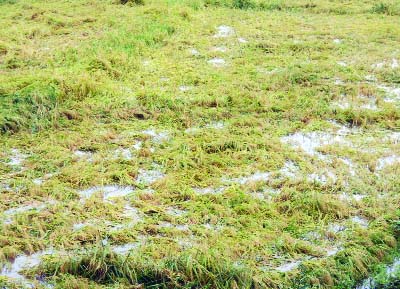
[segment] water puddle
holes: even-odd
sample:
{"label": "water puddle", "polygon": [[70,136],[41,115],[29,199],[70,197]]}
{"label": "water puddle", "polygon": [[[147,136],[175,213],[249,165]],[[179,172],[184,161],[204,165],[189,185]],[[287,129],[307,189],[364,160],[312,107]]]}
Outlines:
{"label": "water puddle", "polygon": [[313,173],[308,175],[307,180],[311,182],[323,185],[332,184],[336,183],[337,179],[336,175],[332,172],[330,171],[326,171],[321,174],[319,173]]}
{"label": "water puddle", "polygon": [[5,183],[0,183],[0,192],[12,192],[14,191],[12,187],[9,184]]}
{"label": "water puddle", "polygon": [[372,68],[377,69],[382,69],[386,64],[386,63],[384,60],[383,62],[379,62],[371,65]]}
{"label": "water puddle", "polygon": [[156,131],[152,129],[149,129],[142,131],[142,133],[152,138],[153,142],[154,142],[158,144],[162,143],[162,142],[170,140],[169,139],[169,133],[165,131],[156,132]]}
{"label": "water puddle", "polygon": [[90,223],[77,223],[72,225],[74,226],[72,227],[73,231],[78,231],[83,229],[91,225]]}
{"label": "water puddle", "polygon": [[334,84],[340,86],[345,84],[345,82],[339,78],[335,78],[334,80]]}
{"label": "water puddle", "polygon": [[224,38],[229,37],[234,35],[235,33],[234,29],[232,27],[225,25],[221,25],[217,27],[217,33],[213,36],[216,38]]}
{"label": "water puddle", "polygon": [[391,69],[395,69],[399,68],[399,64],[397,60],[398,59],[392,58],[392,60],[390,61],[384,61],[376,63],[371,65],[372,68],[377,69],[382,69],[386,67],[390,67]]}
{"label": "water puddle", "polygon": [[193,188],[194,192],[199,195],[205,195],[209,194],[214,195],[222,194],[224,192],[225,188],[223,187],[216,188],[212,187],[206,187],[204,188]]}
{"label": "water puddle", "polygon": [[126,255],[130,253],[132,251],[137,249],[141,246],[147,241],[147,237],[143,235],[139,235],[141,236],[138,236],[137,240],[138,241],[120,245],[115,245],[111,246],[111,250],[115,253],[119,255]]}
{"label": "water puddle", "polygon": [[343,193],[339,195],[339,199],[343,201],[354,201],[359,202],[363,200],[367,195],[361,194],[351,194]]}
{"label": "water puddle", "polygon": [[183,86],[179,86],[179,90],[182,92],[186,92],[192,89],[192,87],[190,86],[181,85]]}
{"label": "water puddle", "polygon": [[119,158],[126,160],[132,160],[133,156],[131,151],[129,150],[131,149],[123,148],[117,148],[113,153],[113,157],[118,159]]}
{"label": "water puddle", "polygon": [[20,255],[16,257],[12,263],[3,267],[1,271],[0,276],[8,278],[19,282],[23,285],[30,288],[35,288],[33,282],[29,281],[26,277],[21,274],[25,270],[31,269],[38,266],[41,262],[43,256],[55,254],[53,250],[47,250],[45,251],[37,252],[33,254],[29,255]]}
{"label": "water puddle", "polygon": [[56,203],[55,201],[49,201],[45,203],[36,203],[27,205],[23,205],[15,208],[11,208],[3,212],[5,219],[3,219],[4,224],[9,224],[13,223],[13,219],[16,215],[21,214],[28,212],[38,212],[45,209],[48,205],[52,205]]}
{"label": "water puddle", "polygon": [[334,256],[342,250],[343,250],[342,248],[338,247],[330,247],[325,249],[326,252],[326,256],[329,257]]}
{"label": "water puddle", "polygon": [[220,52],[224,53],[228,51],[227,47],[223,46],[219,46],[217,47],[213,47],[211,50],[215,52]]}
{"label": "water puddle", "polygon": [[294,162],[289,160],[290,161],[286,161],[283,167],[279,170],[279,174],[284,177],[291,179],[295,179],[297,176],[299,172],[299,168]]}
{"label": "water puddle", "polygon": [[394,144],[399,144],[400,142],[400,132],[390,132],[392,133],[388,133],[384,138],[385,141],[388,141]]}
{"label": "water puddle", "polygon": [[77,150],[76,149],[73,153],[75,157],[76,157],[81,160],[85,160],[89,162],[93,162],[93,153],[89,151]]}
{"label": "water puddle", "polygon": [[200,54],[200,53],[197,49],[191,48],[190,50],[189,48],[189,53],[193,56],[199,56]]}
{"label": "water puddle", "polygon": [[391,63],[391,67],[392,69],[396,69],[399,68],[399,64],[397,60],[398,59],[393,58]]}
{"label": "water puddle", "polygon": [[7,165],[14,167],[21,167],[27,157],[28,156],[22,153],[17,149],[11,149],[11,155],[9,156],[9,160],[7,163]]}
{"label": "water puddle", "polygon": [[[396,258],[392,264],[387,266],[385,272],[384,271],[385,279],[395,278],[398,277],[398,273],[400,270],[400,259]],[[377,284],[376,285],[377,281],[373,278],[372,277],[365,280],[361,284],[356,287],[356,289],[375,289]]]}
{"label": "water puddle", "polygon": [[280,194],[280,190],[276,189],[268,188],[263,191],[259,192],[254,192],[250,194],[250,195],[256,199],[263,201],[271,201],[273,198],[273,196],[276,196]]}
{"label": "water puddle", "polygon": [[351,146],[351,143],[344,138],[343,135],[320,132],[298,132],[281,138],[282,142],[296,148],[300,149],[310,156],[315,156],[321,159],[326,160],[327,156],[319,152],[318,149],[323,146],[336,144],[339,145],[346,145]]}
{"label": "water puddle", "polygon": [[334,107],[342,109],[358,109],[358,108],[367,110],[371,110],[375,111],[378,110],[377,101],[376,97],[371,96],[359,95],[355,98],[351,99],[346,96],[342,95],[338,100],[332,103]]}
{"label": "water puddle", "polygon": [[400,88],[395,87],[391,87],[384,85],[379,85],[376,87],[384,91],[387,95],[385,99],[385,101],[389,102],[400,101]]}
{"label": "water puddle", "polygon": [[143,60],[142,62],[143,66],[147,67],[152,65],[152,61],[150,60]]}
{"label": "water puddle", "polygon": [[109,200],[113,198],[124,197],[134,192],[134,188],[131,186],[108,185],[107,185],[103,186],[97,186],[82,190],[78,192],[82,199],[86,199],[90,198],[93,194],[100,192],[101,192],[104,200]]}
{"label": "water puddle", "polygon": [[209,61],[207,62],[215,67],[222,67],[226,65],[226,63],[224,59],[220,58],[215,58],[208,60]]}
{"label": "water puddle", "polygon": [[377,162],[375,170],[379,172],[380,171],[381,171],[387,167],[395,165],[396,163],[400,163],[400,156],[396,155],[388,155],[390,156],[383,157],[377,160]]}
{"label": "water puddle", "polygon": [[356,164],[353,163],[351,159],[347,158],[339,158],[340,161],[345,164],[348,168],[348,170],[351,176],[356,176],[357,174],[357,169],[358,171]]}
{"label": "water puddle", "polygon": [[293,270],[300,266],[301,262],[302,261],[291,261],[293,262],[286,263],[279,266],[274,269],[277,271],[283,273],[285,273]]}
{"label": "water puddle", "polygon": [[262,172],[258,171],[253,174],[248,176],[244,176],[242,177],[225,180],[222,180],[230,183],[236,183],[242,185],[244,185],[251,182],[259,182],[264,181],[264,182],[268,181],[271,174],[270,172]]}
{"label": "water puddle", "polygon": [[165,174],[159,170],[155,168],[156,169],[149,170],[139,169],[137,178],[136,182],[140,184],[149,185],[154,183],[159,180],[163,179],[165,176]]}
{"label": "water puddle", "polygon": [[40,186],[44,183],[44,180],[41,178],[35,178],[37,179],[33,179],[32,181],[35,185]]}
{"label": "water puddle", "polygon": [[171,207],[166,210],[166,212],[167,214],[174,217],[181,217],[187,214],[188,212],[186,210],[182,210],[178,208],[174,207]]}
{"label": "water puddle", "polygon": [[178,245],[179,246],[183,249],[188,249],[193,247],[194,245],[194,238],[178,238],[176,241],[176,242]]}
{"label": "water puddle", "polygon": [[256,68],[257,72],[258,72],[262,74],[271,75],[278,73],[278,72],[282,70],[278,68],[276,68],[270,69],[272,68],[267,69],[262,67],[258,67]]}
{"label": "water puddle", "polygon": [[129,205],[125,205],[124,207],[123,214],[122,216],[130,219],[135,222],[135,223],[140,221],[141,220],[142,220],[141,212],[136,208]]}
{"label": "water puddle", "polygon": [[142,148],[143,144],[143,142],[141,141],[139,141],[132,146],[135,150],[140,150]]}
{"label": "water puddle", "polygon": [[138,242],[134,242],[136,243],[130,243],[122,245],[114,246],[111,247],[111,250],[115,253],[121,255],[126,255],[131,251],[138,248],[141,244]]}
{"label": "water puddle", "polygon": [[203,126],[199,127],[195,127],[187,128],[185,131],[185,133],[190,134],[197,133],[201,131],[203,129],[208,129],[221,130],[225,128],[226,126],[224,122],[220,121],[216,122],[213,122],[206,124]]}
{"label": "water puddle", "polygon": [[302,239],[306,241],[310,241],[310,242],[323,239],[322,235],[319,232],[315,231],[309,231],[311,232],[307,232]]}
{"label": "water puddle", "polygon": [[189,226],[186,224],[181,224],[175,225],[169,222],[168,222],[162,221],[164,222],[160,222],[158,225],[159,228],[169,228],[174,229],[180,231],[189,231]]}
{"label": "water puddle", "polygon": [[369,82],[376,82],[377,80],[376,76],[372,75],[366,75],[365,78],[366,81]]}
{"label": "water puddle", "polygon": [[336,223],[330,223],[329,225],[328,223],[327,231],[330,232],[331,232],[336,234],[344,231],[348,228],[346,226]]}
{"label": "water puddle", "polygon": [[208,223],[201,225],[206,229],[212,231],[219,231],[223,230],[224,226],[223,228],[223,225],[218,225],[220,224],[215,225],[213,224]]}
{"label": "water puddle", "polygon": [[369,224],[368,220],[360,216],[355,216],[350,219],[351,221],[352,222],[358,225],[363,228],[367,228]]}

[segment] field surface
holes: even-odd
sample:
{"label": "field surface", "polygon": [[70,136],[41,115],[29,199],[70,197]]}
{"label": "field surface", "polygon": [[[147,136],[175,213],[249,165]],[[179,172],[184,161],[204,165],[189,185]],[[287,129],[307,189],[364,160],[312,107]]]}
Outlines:
{"label": "field surface", "polygon": [[149,288],[364,288],[399,288],[400,262],[397,257],[400,226],[400,7],[399,1],[346,0],[129,0],[123,4],[116,0],[0,0],[0,288],[107,288],[116,289]]}

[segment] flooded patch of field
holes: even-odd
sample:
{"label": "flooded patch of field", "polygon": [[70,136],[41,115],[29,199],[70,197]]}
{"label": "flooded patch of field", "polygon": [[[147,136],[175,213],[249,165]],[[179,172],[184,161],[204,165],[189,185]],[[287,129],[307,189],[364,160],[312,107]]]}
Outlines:
{"label": "flooded patch of field", "polygon": [[134,188],[131,186],[108,185],[107,185],[103,186],[97,186],[82,190],[78,192],[82,199],[87,199],[89,198],[96,193],[100,193],[101,194],[103,199],[106,200],[110,200],[114,198],[117,198],[124,197],[134,192]]}

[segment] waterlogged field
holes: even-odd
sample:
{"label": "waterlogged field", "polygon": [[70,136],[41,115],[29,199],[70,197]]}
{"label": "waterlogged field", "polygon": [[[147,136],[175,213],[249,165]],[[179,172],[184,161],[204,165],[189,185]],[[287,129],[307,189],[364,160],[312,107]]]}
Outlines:
{"label": "waterlogged field", "polygon": [[0,0],[0,283],[3,288],[357,288],[398,288],[400,265],[396,255],[400,229],[400,5],[397,1],[213,0],[181,0],[107,1],[97,0]]}

